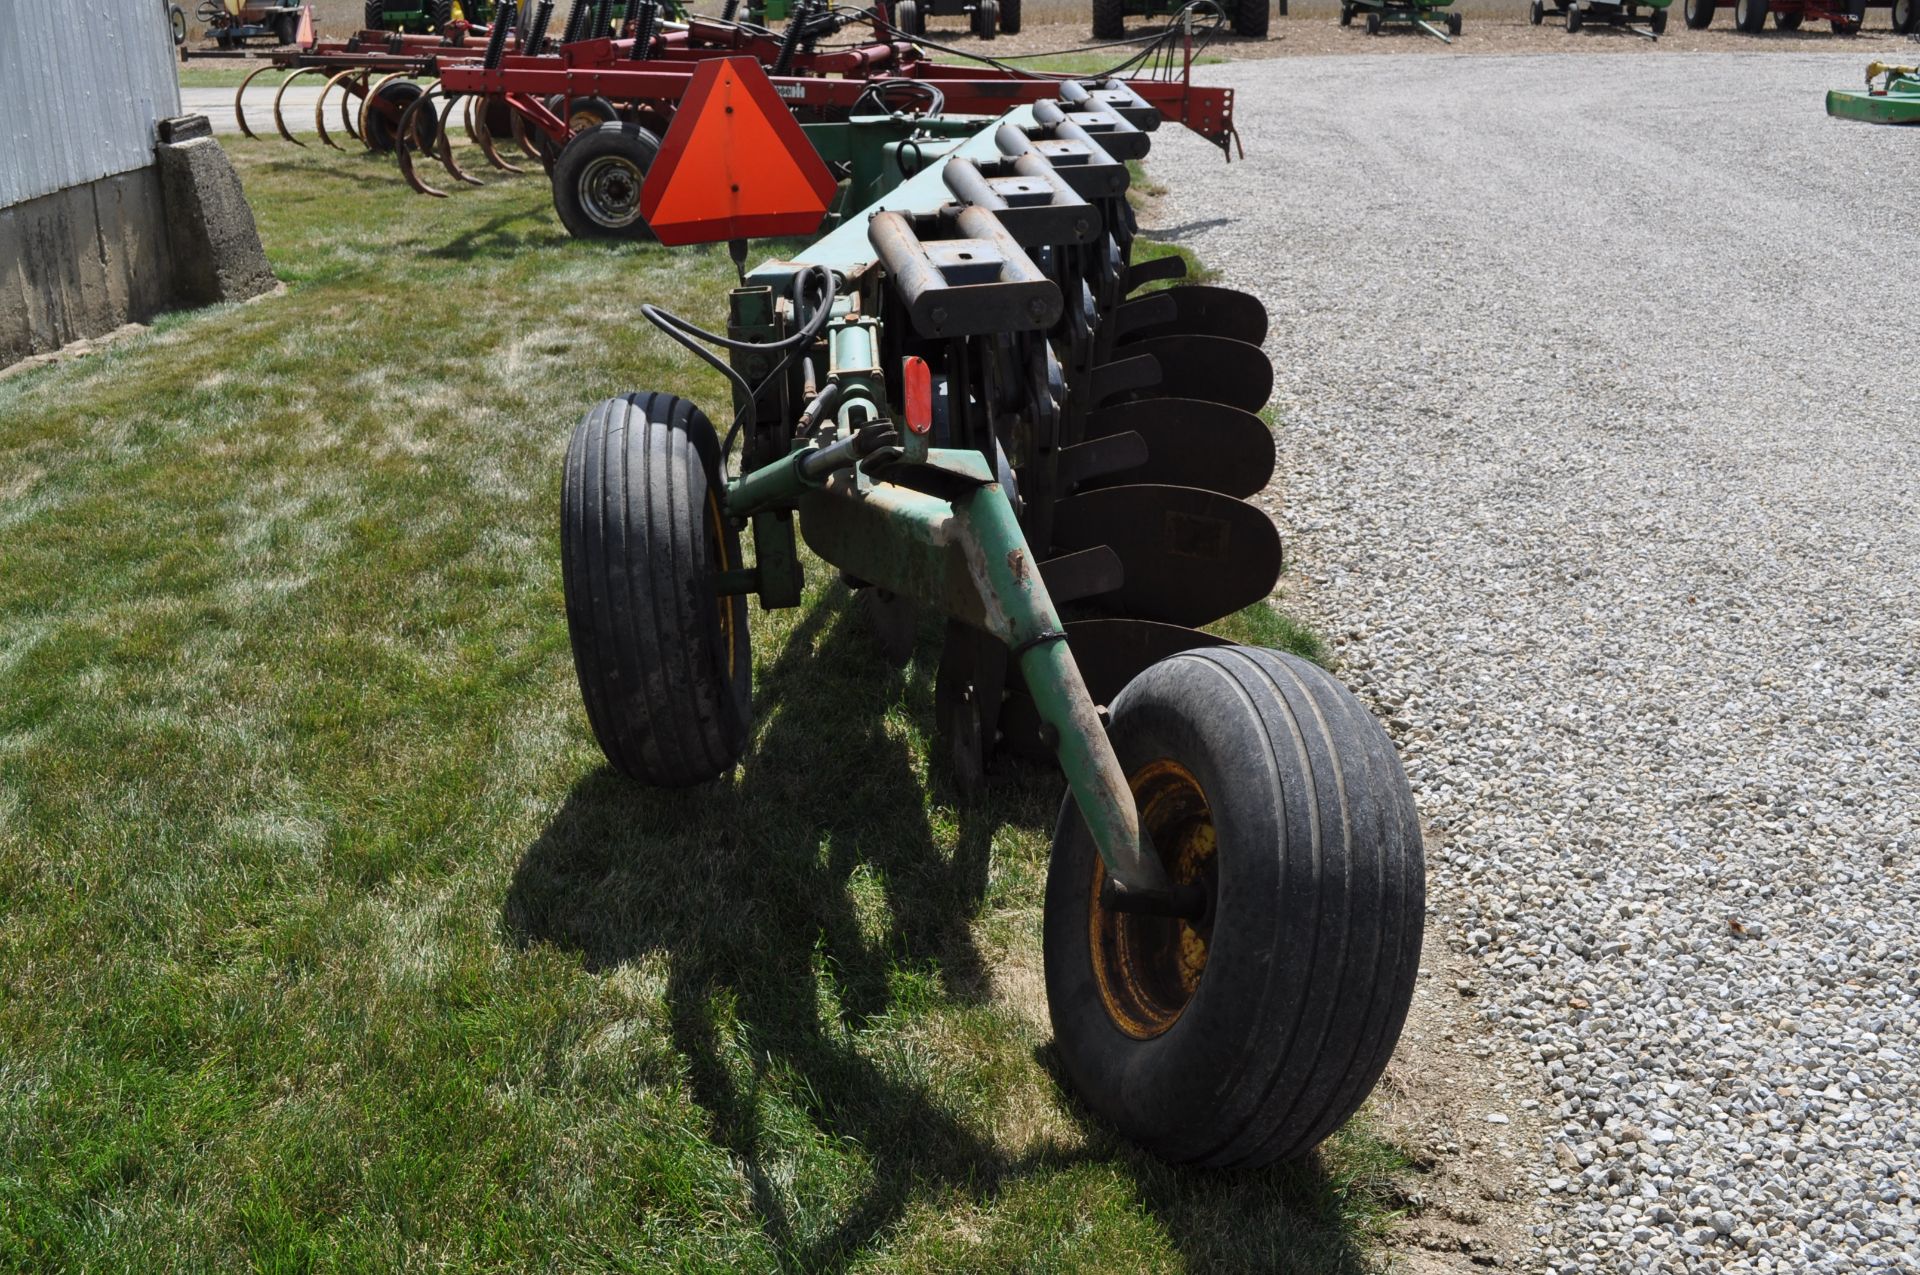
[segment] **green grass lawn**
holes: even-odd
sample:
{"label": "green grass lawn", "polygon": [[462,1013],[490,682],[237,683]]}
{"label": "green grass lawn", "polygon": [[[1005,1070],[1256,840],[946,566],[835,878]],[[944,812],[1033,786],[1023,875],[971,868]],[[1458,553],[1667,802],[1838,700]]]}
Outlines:
{"label": "green grass lawn", "polygon": [[[696,792],[645,792],[607,770],[579,708],[562,614],[556,528],[561,458],[571,424],[594,399],[635,387],[675,388],[717,405],[723,385],[640,319],[648,299],[718,324],[731,274],[723,252],[577,244],[562,237],[539,180],[505,180],[437,202],[405,191],[388,162],[258,142],[232,145],[286,295],[167,320],[100,355],[0,381],[0,1210],[0,1267],[27,1270],[896,1270],[1371,1269],[1406,1161],[1375,1137],[1349,1129],[1310,1162],[1256,1173],[1186,1173],[1142,1156],[1086,1118],[1053,1073],[1039,968],[1040,896],[1058,779],[1015,773],[978,804],[957,801],[929,754],[933,649],[900,673],[881,662],[858,609],[815,563],[806,607],[755,616],[758,737],[735,777]],[[1250,636],[1286,639],[1284,621],[1265,610],[1237,621]]]}

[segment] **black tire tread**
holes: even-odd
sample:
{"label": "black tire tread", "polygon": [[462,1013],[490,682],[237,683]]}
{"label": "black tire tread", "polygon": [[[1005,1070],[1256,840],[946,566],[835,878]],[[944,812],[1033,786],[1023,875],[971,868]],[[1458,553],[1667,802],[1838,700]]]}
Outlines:
{"label": "black tire tread", "polygon": [[1125,37],[1125,11],[1124,0],[1092,0],[1092,37],[1096,40],[1117,40]]}
{"label": "black tire tread", "polygon": [[[1265,952],[1257,964],[1222,971],[1210,1005],[1205,981],[1188,1014],[1160,1041],[1130,1044],[1072,988],[1075,960],[1085,958],[1084,904],[1074,909],[1075,875],[1091,869],[1091,839],[1070,799],[1064,804],[1047,897],[1048,989],[1061,1056],[1095,1108],[1160,1156],[1214,1167],[1253,1166],[1306,1153],[1352,1115],[1379,1080],[1403,1026],[1419,964],[1424,908],[1424,866],[1412,796],[1390,740],[1360,702],[1317,666],[1281,652],[1220,646],[1182,653],[1150,667],[1113,701],[1115,745],[1126,752],[1137,720],[1150,733],[1179,718],[1219,769],[1209,802],[1243,802],[1242,817],[1274,802],[1262,819],[1281,830],[1280,863],[1269,877],[1238,875],[1240,891],[1266,880],[1274,895],[1235,893],[1216,924],[1237,915],[1228,950]],[[1205,1093],[1154,1092],[1154,1078]],[[1290,917],[1286,930],[1262,930],[1263,917]],[[1193,1080],[1195,1057],[1212,1074]]]}
{"label": "black tire tread", "polygon": [[563,584],[577,675],[589,721],[609,763],[628,777],[659,787],[682,787],[706,781],[730,769],[745,747],[748,717],[744,598],[731,598],[739,675],[729,681],[725,668],[704,506],[718,466],[712,426],[693,403],[671,395],[642,393],[601,402],[580,420],[568,449],[562,505]]}
{"label": "black tire tread", "polygon": [[1270,17],[1269,0],[1234,0],[1232,25],[1235,34],[1244,38],[1264,39],[1268,35],[1270,27]]}

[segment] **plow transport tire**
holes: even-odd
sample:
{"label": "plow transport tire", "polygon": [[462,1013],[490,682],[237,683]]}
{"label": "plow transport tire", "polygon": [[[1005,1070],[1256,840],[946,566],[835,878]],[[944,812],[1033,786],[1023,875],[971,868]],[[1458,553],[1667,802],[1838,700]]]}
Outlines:
{"label": "plow transport tire", "polygon": [[1253,1166],[1305,1154],[1357,1110],[1384,1069],[1403,1025],[1419,965],[1425,891],[1418,817],[1392,742],[1359,700],[1314,664],[1276,651],[1226,646],[1177,654],[1148,667],[1113,700],[1111,738],[1140,807],[1142,825],[1177,884],[1201,883],[1206,907],[1195,921],[1111,911],[1102,892],[1105,870],[1071,795],[1063,804],[1049,872],[1043,924],[1045,977],[1057,1051],[1082,1100],[1123,1134],[1166,1160],[1217,1167]]}
{"label": "plow transport tire", "polygon": [[650,786],[685,787],[712,779],[731,769],[745,748],[749,728],[751,664],[745,595],[716,595],[714,575],[741,564],[738,532],[724,515],[718,439],[707,417],[690,401],[666,394],[640,393],[601,402],[580,421],[568,446],[563,489],[562,534],[564,595],[575,665],[589,721],[608,761],[620,772]]}
{"label": "plow transport tire", "polygon": [[1683,22],[1690,29],[1699,30],[1708,28],[1713,20],[1717,7],[1712,0],[1683,0]]}
{"label": "plow transport tire", "polygon": [[1446,15],[1446,24],[1448,32],[1452,36],[1457,37],[1461,34],[1463,26],[1463,16],[1457,12]]}
{"label": "plow transport tire", "polygon": [[1382,28],[1382,20],[1379,11],[1370,11],[1367,15],[1365,26],[1368,35],[1380,35]]}
{"label": "plow transport tire", "polygon": [[1668,24],[1668,14],[1666,8],[1655,8],[1649,13],[1648,20],[1649,28],[1656,37],[1664,34]]}
{"label": "plow transport tire", "polygon": [[1569,0],[1565,17],[1566,30],[1570,33],[1578,32],[1583,24],[1583,13],[1579,6],[1579,0]]}
{"label": "plow transport tire", "polygon": [[1092,0],[1092,35],[1095,40],[1106,41],[1124,39],[1125,27],[1125,15],[1124,0]]}
{"label": "plow transport tire", "polygon": [[1900,34],[1913,34],[1920,29],[1920,0],[1893,0],[1890,15],[1893,32]]}
{"label": "plow transport tire", "polygon": [[1232,23],[1234,34],[1246,38],[1264,39],[1268,36],[1270,22],[1269,0],[1234,0]]}
{"label": "plow transport tire", "polygon": [[1757,34],[1763,32],[1770,9],[1769,0],[1735,0],[1735,19],[1736,29],[1746,34]]}

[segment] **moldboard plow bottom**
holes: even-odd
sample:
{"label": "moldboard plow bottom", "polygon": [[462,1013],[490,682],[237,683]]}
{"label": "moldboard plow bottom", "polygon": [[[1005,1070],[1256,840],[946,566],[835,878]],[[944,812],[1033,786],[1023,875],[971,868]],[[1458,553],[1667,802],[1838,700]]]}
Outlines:
{"label": "moldboard plow bottom", "polygon": [[[562,527],[565,603],[578,677],[592,729],[612,766],[647,785],[692,786],[730,772],[752,737],[748,596],[773,609],[802,600],[801,540],[871,601],[884,633],[912,634],[916,612],[946,620],[935,691],[943,753],[964,790],[1009,752],[1050,756],[1066,777],[1042,923],[1049,1004],[1063,1069],[1093,1110],[1159,1156],[1208,1165],[1254,1165],[1306,1152],[1356,1110],[1384,1068],[1406,1014],[1420,953],[1425,883],[1417,812],[1390,740],[1360,702],[1317,666],[1278,652],[1231,645],[1196,628],[1267,597],[1282,566],[1277,531],[1245,497],[1272,471],[1275,445],[1258,415],[1272,377],[1258,345],[1267,317],[1255,298],[1218,289],[1137,290],[1178,276],[1178,263],[1134,263],[1127,162],[1145,156],[1158,116],[1137,97],[1112,88],[1016,107],[995,118],[919,120],[916,165],[894,166],[871,203],[795,256],[744,271],[722,335],[649,307],[647,317],[734,382],[724,433],[698,404],[666,391],[636,392],[599,403],[575,427],[564,468]],[[801,233],[821,220],[818,185],[807,179],[791,214],[766,208],[753,176],[769,166],[749,148],[733,164],[660,164],[663,242]],[[894,144],[898,119],[847,122],[845,148]],[[759,91],[708,97],[739,121]],[[802,140],[792,163],[825,166]],[[766,78],[748,58],[734,73]]]}

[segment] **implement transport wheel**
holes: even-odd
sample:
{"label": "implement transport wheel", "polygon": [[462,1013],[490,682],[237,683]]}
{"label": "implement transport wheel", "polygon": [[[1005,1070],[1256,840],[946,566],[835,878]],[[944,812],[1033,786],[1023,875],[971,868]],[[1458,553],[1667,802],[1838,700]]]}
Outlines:
{"label": "implement transport wheel", "polygon": [[170,5],[169,10],[169,22],[172,39],[176,46],[185,45],[188,35],[188,29],[187,18],[184,10],[177,5]]}
{"label": "implement transport wheel", "polygon": [[1566,30],[1571,33],[1579,31],[1583,24],[1584,16],[1577,0],[1569,0],[1565,16]]}
{"label": "implement transport wheel", "polygon": [[1666,8],[1654,8],[1648,15],[1648,27],[1656,37],[1664,34],[1668,25],[1668,14]]}
{"label": "implement transport wheel", "polygon": [[1709,27],[1716,12],[1716,5],[1713,0],[1683,0],[1683,21],[1689,29],[1701,30]]}
{"label": "implement transport wheel", "polygon": [[1265,39],[1269,33],[1270,15],[1268,0],[1234,0],[1232,27],[1235,34],[1244,38]]}
{"label": "implement transport wheel", "polygon": [[1351,26],[1354,15],[1354,10],[1352,6],[1347,4],[1342,4],[1339,11],[1339,25],[1344,27]]}
{"label": "implement transport wheel", "polygon": [[1770,8],[1770,0],[1735,0],[1735,19],[1736,29],[1746,34],[1757,34],[1763,31]]}
{"label": "implement transport wheel", "polygon": [[1446,15],[1446,27],[1451,36],[1458,37],[1461,33],[1463,25],[1463,16],[1457,12]]}
{"label": "implement transport wheel", "polygon": [[[395,148],[399,125],[409,109],[427,91],[418,83],[406,80],[392,79],[381,85],[363,106],[362,123],[364,144],[372,151],[390,154]],[[423,151],[431,152],[436,147],[438,136],[438,117],[432,111],[418,117],[416,144]]]}
{"label": "implement transport wheel", "polygon": [[1255,1166],[1305,1153],[1339,1127],[1361,1104],[1384,1069],[1404,1022],[1419,963],[1424,905],[1424,870],[1417,813],[1392,743],[1364,706],[1321,668],[1280,652],[1230,646],[1185,652],[1153,664],[1113,701],[1111,738],[1141,811],[1141,822],[1176,886],[1200,886],[1199,915],[1179,918],[1115,910],[1093,840],[1071,796],[1063,805],[1051,858],[1043,923],[1048,1003],[1061,1063],[1085,1102],[1122,1133],[1167,1160],[1218,1167]]}
{"label": "implement transport wheel", "polygon": [[1124,0],[1092,0],[1092,35],[1095,40],[1110,41],[1124,38]]}
{"label": "implement transport wheel", "polygon": [[1538,26],[1543,24],[1545,14],[1544,5],[1541,0],[1530,0],[1528,12],[1528,20],[1531,25]]}
{"label": "implement transport wheel", "polygon": [[648,785],[684,788],[729,771],[746,747],[750,717],[751,665],[745,595],[717,595],[715,574],[742,565],[738,533],[724,513],[718,438],[706,416],[690,401],[666,394],[641,393],[604,401],[590,410],[575,429],[568,448],[562,497],[562,543],[565,604],[575,664],[589,721],[608,761],[620,772]]}
{"label": "implement transport wheel", "polygon": [[618,238],[650,240],[654,237],[640,212],[640,196],[645,177],[660,148],[659,136],[637,125],[613,121],[575,135],[561,151],[553,166],[552,183],[555,208],[564,226],[575,238]]}
{"label": "implement transport wheel", "polygon": [[1368,35],[1380,35],[1382,28],[1382,20],[1378,11],[1370,11],[1367,16],[1365,25]]}
{"label": "implement transport wheel", "polygon": [[1920,29],[1920,0],[1893,0],[1890,17],[1893,31],[1900,34],[1913,34]]}
{"label": "implement transport wheel", "polygon": [[974,34],[982,40],[991,40],[995,38],[998,30],[998,0],[981,0],[974,12],[972,22]]}
{"label": "implement transport wheel", "polygon": [[924,26],[918,4],[913,0],[902,0],[894,9],[894,21],[898,31],[909,36],[916,36],[924,34]]}

